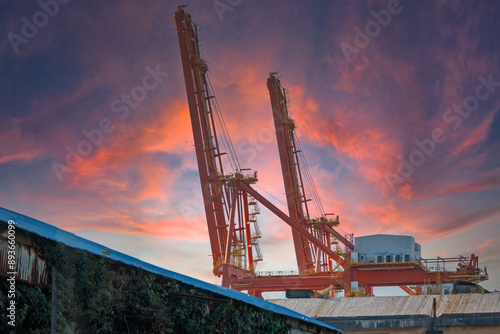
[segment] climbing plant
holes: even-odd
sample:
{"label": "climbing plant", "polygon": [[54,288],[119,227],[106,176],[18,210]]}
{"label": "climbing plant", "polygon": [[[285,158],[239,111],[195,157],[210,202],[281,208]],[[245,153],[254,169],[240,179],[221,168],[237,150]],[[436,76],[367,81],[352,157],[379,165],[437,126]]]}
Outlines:
{"label": "climbing plant", "polygon": [[[193,287],[163,276],[150,273],[139,268],[119,263],[108,258],[106,250],[99,256],[32,235],[35,242],[38,246],[37,251],[47,262],[50,268],[55,268],[57,304],[57,333],[287,333],[290,328],[286,317],[213,293]],[[19,306],[16,331],[24,333],[50,333],[51,305],[51,285],[40,287],[20,283],[16,292]],[[7,285],[3,279],[0,285],[1,291],[0,306],[5,310]],[[0,333],[8,333],[9,329],[1,322]]]}

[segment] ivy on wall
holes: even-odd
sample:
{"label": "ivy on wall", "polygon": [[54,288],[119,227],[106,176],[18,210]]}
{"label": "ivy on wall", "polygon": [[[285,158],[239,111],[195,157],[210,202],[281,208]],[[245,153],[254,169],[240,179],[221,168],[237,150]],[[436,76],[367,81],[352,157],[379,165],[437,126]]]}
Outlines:
{"label": "ivy on wall", "polygon": [[46,287],[33,286],[16,281],[16,327],[8,326],[7,323],[10,319],[6,318],[6,311],[8,304],[7,292],[9,289],[8,281],[1,276],[0,287],[0,307],[2,315],[2,319],[0,322],[0,333],[12,334],[21,333],[26,333],[41,334],[50,333],[50,288]]}
{"label": "ivy on wall", "polygon": [[[74,249],[40,237],[31,235],[38,246],[37,252],[55,269],[57,300],[57,333],[289,333],[290,327],[286,317],[254,307],[250,305],[181,283],[177,281],[108,259],[104,250],[103,256],[97,256],[84,251]],[[18,310],[16,317],[16,329],[18,333],[49,333],[51,314],[51,286],[43,287],[27,285],[18,281],[16,295]],[[7,283],[4,278],[0,285],[0,307],[5,310],[7,301]],[[10,329],[4,322],[0,322],[0,333],[9,333]]]}

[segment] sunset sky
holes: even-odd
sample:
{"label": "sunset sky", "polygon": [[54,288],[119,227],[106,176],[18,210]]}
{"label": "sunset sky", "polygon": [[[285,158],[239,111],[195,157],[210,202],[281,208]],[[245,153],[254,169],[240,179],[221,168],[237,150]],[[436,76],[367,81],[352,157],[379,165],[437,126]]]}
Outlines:
{"label": "sunset sky", "polygon": [[[356,236],[382,233],[412,235],[422,246],[423,258],[479,255],[480,267],[487,266],[490,280],[481,284],[488,289],[500,289],[500,39],[500,3],[496,1],[379,1],[191,0],[187,9],[199,27],[203,55],[209,66],[209,75],[241,165],[258,171],[259,179],[256,189],[285,211],[285,197],[266,79],[275,70],[289,93],[290,109],[307,160],[326,211],[340,214],[341,229]],[[195,156],[177,34],[173,17],[179,3],[171,1],[44,1],[2,1],[0,7],[0,206],[32,217],[162,267],[215,283],[220,281],[212,275],[212,262]],[[257,270],[296,270],[290,229],[263,208],[259,220],[263,236],[261,243],[264,259]]]}

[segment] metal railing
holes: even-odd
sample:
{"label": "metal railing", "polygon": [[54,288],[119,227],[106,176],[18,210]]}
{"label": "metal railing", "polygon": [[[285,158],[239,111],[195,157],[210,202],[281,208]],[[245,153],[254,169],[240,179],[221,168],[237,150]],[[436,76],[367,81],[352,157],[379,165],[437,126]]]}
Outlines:
{"label": "metal railing", "polygon": [[280,276],[295,275],[299,275],[299,271],[295,270],[285,270],[283,271],[260,271],[256,272],[256,276]]}

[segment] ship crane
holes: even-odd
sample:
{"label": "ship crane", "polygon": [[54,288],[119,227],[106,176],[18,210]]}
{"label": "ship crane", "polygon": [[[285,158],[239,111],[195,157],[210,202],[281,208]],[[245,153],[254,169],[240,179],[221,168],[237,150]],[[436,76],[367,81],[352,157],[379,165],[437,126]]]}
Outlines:
{"label": "ship crane", "polygon": [[[422,286],[434,287],[458,281],[479,282],[488,278],[479,267],[476,255],[451,259],[421,260],[386,263],[361,263],[351,256],[355,251],[352,236],[338,232],[339,219],[328,219],[323,209],[294,131],[295,124],[288,111],[286,91],[275,73],[271,73],[267,81],[276,133],[288,208],[287,215],[251,186],[258,181],[256,172],[244,174],[248,169],[241,168],[227,131],[208,77],[208,67],[200,52],[197,27],[192,21],[189,13],[179,6],[175,16],[196,156],[213,260],[213,273],[222,279],[223,286],[242,291],[246,291],[251,295],[262,297],[262,292],[296,289],[343,291],[345,296],[370,295],[375,286],[399,286],[410,294],[420,293]],[[256,220],[260,210],[257,203],[266,208],[280,220],[291,227],[299,272],[287,274],[260,273],[255,270],[262,257],[258,241],[262,236]],[[308,202],[314,200],[318,217],[311,218]],[[451,262],[459,266],[454,270],[447,270]],[[344,249],[339,248],[338,242],[344,245]],[[225,168],[228,162],[232,168]]]}

